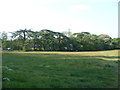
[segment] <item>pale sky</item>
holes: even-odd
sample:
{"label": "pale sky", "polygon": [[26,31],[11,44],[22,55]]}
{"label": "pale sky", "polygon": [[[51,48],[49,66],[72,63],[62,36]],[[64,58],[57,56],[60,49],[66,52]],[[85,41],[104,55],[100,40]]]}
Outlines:
{"label": "pale sky", "polygon": [[38,31],[42,29],[47,29],[52,30],[58,32],[68,31],[69,27],[70,28],[72,33],[81,32],[89,32],[92,34],[98,34],[96,35],[103,34],[107,34],[111,36],[112,37],[118,37],[118,1],[120,0],[0,0],[0,32],[4,31],[9,32],[15,31],[21,29],[23,29],[28,28],[26,29],[31,29],[34,31]]}

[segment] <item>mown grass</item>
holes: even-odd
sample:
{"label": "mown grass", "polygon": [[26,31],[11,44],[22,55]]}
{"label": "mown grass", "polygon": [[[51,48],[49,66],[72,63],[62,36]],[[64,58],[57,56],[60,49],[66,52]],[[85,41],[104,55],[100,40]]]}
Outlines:
{"label": "mown grass", "polygon": [[[118,86],[118,63],[117,50],[114,50],[110,51],[90,52],[29,52],[25,53],[27,52],[14,53],[16,52],[3,53],[3,78],[7,78],[6,77],[10,79],[10,81],[5,80],[4,82],[3,80],[3,88],[117,88]],[[6,68],[9,68],[13,70],[9,70]]]}

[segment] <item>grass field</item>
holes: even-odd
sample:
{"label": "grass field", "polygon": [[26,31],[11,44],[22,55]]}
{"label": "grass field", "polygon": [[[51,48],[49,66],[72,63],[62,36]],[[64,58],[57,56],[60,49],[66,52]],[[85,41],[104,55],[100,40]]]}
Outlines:
{"label": "grass field", "polygon": [[117,88],[118,86],[118,50],[111,50],[109,51],[102,51],[82,52],[3,52],[2,56],[3,66],[3,78],[7,78],[10,80],[4,80],[3,83],[3,88]]}

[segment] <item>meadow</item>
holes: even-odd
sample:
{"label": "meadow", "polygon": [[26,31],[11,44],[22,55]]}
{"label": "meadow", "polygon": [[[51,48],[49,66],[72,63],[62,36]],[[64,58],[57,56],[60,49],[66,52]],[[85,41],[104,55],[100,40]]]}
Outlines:
{"label": "meadow", "polygon": [[3,80],[3,88],[117,88],[118,86],[118,58],[119,58],[118,54],[118,50],[109,50],[107,51],[103,51],[75,52],[2,52],[3,78],[7,78],[10,80]]}

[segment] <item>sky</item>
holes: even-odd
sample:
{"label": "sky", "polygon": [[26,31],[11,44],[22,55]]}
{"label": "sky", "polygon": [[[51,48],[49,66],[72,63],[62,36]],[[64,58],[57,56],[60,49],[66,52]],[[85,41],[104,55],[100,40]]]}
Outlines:
{"label": "sky", "polygon": [[8,32],[12,32],[21,29],[26,29],[24,28],[31,29],[34,31],[39,31],[43,29],[47,29],[58,32],[68,31],[68,29],[70,29],[72,33],[86,32],[90,32],[91,34],[95,34],[99,35],[102,34],[106,34],[114,38],[114,37],[118,37],[118,1],[120,0],[0,0],[0,32],[4,32],[2,31]]}

